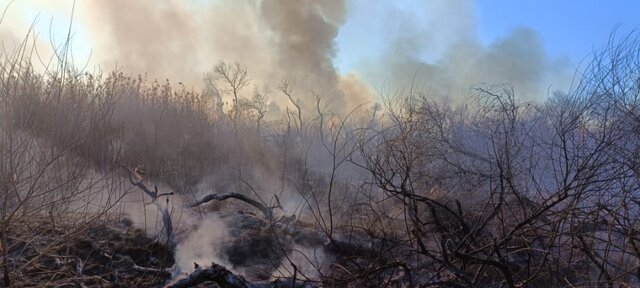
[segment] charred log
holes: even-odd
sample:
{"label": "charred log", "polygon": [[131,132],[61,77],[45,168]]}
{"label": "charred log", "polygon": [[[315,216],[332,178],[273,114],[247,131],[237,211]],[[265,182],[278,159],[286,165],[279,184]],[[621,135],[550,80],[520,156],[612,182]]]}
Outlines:
{"label": "charred log", "polygon": [[223,266],[213,263],[210,267],[203,269],[199,268],[190,274],[185,278],[178,281],[169,287],[172,288],[184,288],[191,287],[208,282],[213,282],[224,288],[278,288],[283,287],[309,288],[318,287],[312,283],[294,280],[289,279],[285,280],[278,280],[267,283],[254,283],[247,280],[241,276],[237,276]]}

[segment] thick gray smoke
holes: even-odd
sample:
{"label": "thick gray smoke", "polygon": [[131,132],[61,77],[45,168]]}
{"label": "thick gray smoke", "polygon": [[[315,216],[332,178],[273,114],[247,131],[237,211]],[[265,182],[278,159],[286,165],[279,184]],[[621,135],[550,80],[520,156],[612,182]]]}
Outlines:
{"label": "thick gray smoke", "polygon": [[[465,41],[451,45],[438,60],[431,62],[423,61],[417,57],[420,47],[413,47],[414,51],[406,51],[396,58],[386,58],[384,65],[389,68],[392,73],[385,75],[371,75],[373,79],[381,79],[387,77],[393,85],[408,85],[413,84],[422,85],[437,96],[445,96],[454,100],[462,100],[459,95],[463,95],[472,87],[485,84],[511,84],[521,96],[528,99],[542,99],[546,94],[547,86],[553,83],[563,87],[567,79],[563,64],[550,62],[546,57],[540,40],[534,31],[523,28],[513,31],[510,35],[487,46],[471,41]],[[374,73],[380,73],[381,69],[368,69]],[[375,66],[381,64],[371,64]]]}
{"label": "thick gray smoke", "polygon": [[[232,62],[237,61],[248,67],[252,83],[257,87],[269,86],[274,89],[282,79],[289,79],[295,86],[295,97],[301,99],[304,105],[312,105],[311,95],[315,93],[325,99],[337,109],[360,104],[371,100],[371,93],[352,75],[341,77],[332,63],[336,52],[334,40],[346,16],[345,5],[343,0],[319,1],[273,1],[216,1],[209,3],[164,0],[160,1],[118,1],[93,1],[85,5],[84,21],[90,25],[94,43],[100,43],[95,53],[103,67],[113,68],[117,62],[122,69],[136,73],[147,73],[151,78],[163,77],[197,86],[201,84],[202,75],[220,61]],[[283,98],[275,100],[281,103],[286,102]]]}
{"label": "thick gray smoke", "polygon": [[90,26],[91,35],[93,43],[98,43],[95,48],[96,56],[100,64],[109,71],[117,64],[122,69],[131,73],[149,73],[151,77],[160,77],[178,81],[196,80],[195,76],[192,71],[197,69],[198,26],[186,5],[176,1],[133,1],[118,0],[114,1],[92,1],[80,6],[82,20]]}
{"label": "thick gray smoke", "polygon": [[[414,11],[406,11],[398,8],[389,10],[369,9],[373,14],[366,17],[385,18],[385,25],[378,27],[381,31],[365,31],[371,35],[381,32],[386,45],[381,55],[371,59],[365,59],[356,65],[356,69],[362,72],[365,79],[374,85],[390,88],[392,94],[398,88],[413,85],[428,91],[432,97],[445,97],[456,102],[466,99],[470,88],[485,84],[511,84],[520,96],[527,99],[544,99],[548,89],[566,89],[570,80],[567,60],[560,59],[550,59],[545,53],[542,40],[535,31],[524,27],[517,28],[504,37],[488,44],[482,43],[477,36],[474,3],[466,0],[453,1],[427,1],[417,4],[421,8]],[[369,5],[380,6],[382,1],[372,1]],[[426,22],[420,21],[426,13]]]}
{"label": "thick gray smoke", "polygon": [[332,61],[335,54],[334,40],[337,35],[339,26],[344,21],[345,13],[343,0],[319,1],[299,0],[272,0],[262,2],[260,6],[265,21],[274,37],[276,63],[284,77],[294,77],[295,84],[318,93],[332,102],[338,102],[336,107],[342,107],[345,101],[343,93],[339,88],[339,79]]}

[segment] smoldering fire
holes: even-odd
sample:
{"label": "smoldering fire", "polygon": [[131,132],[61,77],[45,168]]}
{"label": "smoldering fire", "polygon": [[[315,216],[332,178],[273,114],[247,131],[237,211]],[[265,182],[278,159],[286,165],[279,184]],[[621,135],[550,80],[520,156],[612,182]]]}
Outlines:
{"label": "smoldering fire", "polygon": [[[539,35],[523,27],[486,46],[476,39],[472,5],[466,1],[435,1],[424,4],[433,19],[447,29],[417,28],[403,11],[384,11],[402,16],[383,24],[391,33],[379,59],[364,60],[353,72],[336,68],[337,38],[350,13],[350,2],[301,0],[225,1],[117,1],[75,2],[72,28],[78,25],[91,32],[86,42],[95,47],[91,62],[113,72],[86,73],[72,57],[71,44],[55,46],[50,64],[42,35],[31,34],[22,42],[19,21],[11,14],[0,24],[0,38],[5,43],[0,60],[0,247],[3,285],[135,285],[188,287],[206,283],[232,287],[316,287],[548,286],[638,284],[637,213],[637,153],[638,39],[636,33],[613,42],[594,59],[571,89],[547,95],[548,80],[553,78],[561,88],[566,79],[564,63],[546,56]],[[47,4],[53,11],[68,4],[62,1]],[[436,51],[434,59],[422,59],[425,50]]]}

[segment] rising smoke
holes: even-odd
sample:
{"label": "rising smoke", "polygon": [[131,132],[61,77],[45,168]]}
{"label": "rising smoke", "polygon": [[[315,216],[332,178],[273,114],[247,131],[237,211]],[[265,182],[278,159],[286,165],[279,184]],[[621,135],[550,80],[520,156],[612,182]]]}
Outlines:
{"label": "rising smoke", "polygon": [[[567,89],[569,82],[568,60],[562,59],[551,59],[545,53],[542,41],[535,31],[524,27],[517,28],[501,38],[486,44],[479,40],[473,1],[457,0],[455,1],[425,1],[415,4],[420,8],[412,11],[386,4],[382,1],[366,1],[372,8],[367,9],[365,13],[355,12],[354,21],[362,25],[371,23],[370,19],[384,19],[384,24],[378,24],[369,29],[365,28],[365,34],[380,38],[386,44],[380,53],[356,62],[355,69],[362,72],[363,77],[375,87],[392,88],[388,92],[393,93],[396,89],[413,85],[420,89],[427,90],[432,97],[445,98],[458,102],[465,100],[470,88],[484,84],[510,84],[521,97],[531,100],[540,100],[546,97],[549,89]],[[364,1],[353,1],[359,5],[365,5]],[[355,44],[347,41],[344,45]]]}
{"label": "rising smoke", "polygon": [[[336,51],[334,40],[346,16],[345,3],[339,0],[325,1],[217,1],[209,3],[174,1],[98,1],[86,3],[83,20],[91,27],[93,43],[100,43],[96,49],[96,55],[103,66],[111,68],[118,62],[122,69],[136,73],[147,73],[152,77],[163,77],[197,86],[201,84],[202,75],[220,61],[239,61],[248,67],[254,85],[259,86],[267,84],[273,87],[283,79],[289,79],[296,86],[296,92],[305,104],[312,105],[313,101],[305,101],[313,92],[333,103],[334,109],[357,105],[371,100],[371,93],[351,77],[345,79],[337,72],[333,62]],[[346,94],[355,92],[364,93],[364,95]]]}
{"label": "rising smoke", "polygon": [[[328,101],[335,112],[344,112],[362,103],[376,101],[373,92],[384,86],[393,90],[413,83],[429,90],[436,96],[463,99],[471,85],[509,83],[528,99],[542,99],[549,89],[567,88],[567,61],[549,59],[536,32],[526,28],[520,28],[490,44],[481,43],[477,38],[474,4],[470,0],[430,1],[418,4],[419,10],[407,11],[385,1],[346,1],[342,0],[320,1],[265,0],[261,1],[178,1],[174,0],[112,1],[101,0],[76,3],[75,26],[82,27],[92,51],[92,62],[108,72],[116,68],[132,74],[146,74],[148,78],[168,79],[185,84],[189,87],[202,87],[202,76],[220,61],[238,61],[248,67],[253,86],[275,88],[282,79],[290,79],[295,86],[295,93],[305,106],[312,106],[315,93]],[[342,26],[349,20],[364,23],[360,33],[382,38],[381,54],[360,59],[350,72],[339,72],[334,64],[337,53],[336,40]],[[72,7],[72,1],[59,0],[46,5],[33,1],[21,3],[25,8],[59,12]],[[3,41],[12,41],[10,31],[22,31],[4,23]],[[273,92],[271,98],[282,106],[288,99]],[[355,41],[367,40],[367,36],[361,35]],[[56,26],[64,26],[65,22],[58,19]],[[420,22],[419,14],[428,16]],[[24,27],[28,21],[20,19]]]}

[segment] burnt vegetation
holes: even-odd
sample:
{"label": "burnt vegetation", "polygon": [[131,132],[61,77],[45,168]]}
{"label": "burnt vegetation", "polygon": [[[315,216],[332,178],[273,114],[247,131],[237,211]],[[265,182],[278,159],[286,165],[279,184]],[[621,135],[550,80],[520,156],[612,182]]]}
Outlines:
{"label": "burnt vegetation", "polygon": [[[470,89],[468,105],[447,105],[414,88],[380,96],[384,105],[365,104],[344,115],[329,111],[322,95],[311,93],[287,80],[275,84],[272,90],[252,90],[249,71],[239,63],[221,63],[205,76],[205,90],[198,91],[166,81],[149,80],[117,71],[100,75],[74,71],[63,52],[41,73],[31,61],[35,52],[26,39],[16,50],[2,51],[0,62],[0,269],[3,287],[130,287],[137,286],[212,287],[612,287],[640,285],[639,179],[640,107],[640,41],[635,34],[612,40],[579,75],[569,93],[556,93],[539,102],[523,102],[509,85],[485,85]],[[279,93],[287,100],[279,114],[269,115],[270,95]],[[153,216],[138,222],[133,215],[140,209],[152,211]],[[184,250],[196,256],[201,251],[214,251],[215,257],[186,258]],[[216,227],[204,225],[215,215]]]}

